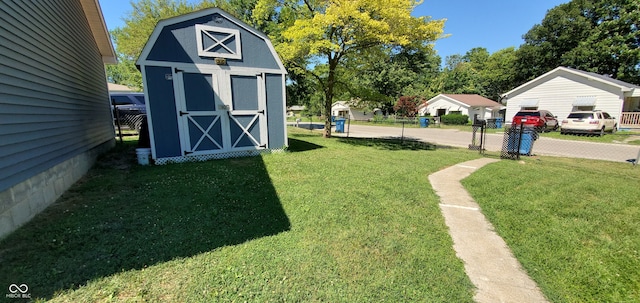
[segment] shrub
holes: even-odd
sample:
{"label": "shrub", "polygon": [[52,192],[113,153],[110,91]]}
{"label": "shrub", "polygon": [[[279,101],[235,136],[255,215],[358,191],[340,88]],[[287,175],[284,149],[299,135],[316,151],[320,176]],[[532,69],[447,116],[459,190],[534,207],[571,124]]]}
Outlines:
{"label": "shrub", "polygon": [[441,122],[445,124],[456,125],[465,125],[468,123],[469,119],[468,115],[456,114],[449,114],[439,117],[441,118]]}
{"label": "shrub", "polygon": [[404,117],[415,117],[418,111],[417,106],[417,96],[401,96],[397,101],[393,108],[396,112],[396,116],[397,115]]}

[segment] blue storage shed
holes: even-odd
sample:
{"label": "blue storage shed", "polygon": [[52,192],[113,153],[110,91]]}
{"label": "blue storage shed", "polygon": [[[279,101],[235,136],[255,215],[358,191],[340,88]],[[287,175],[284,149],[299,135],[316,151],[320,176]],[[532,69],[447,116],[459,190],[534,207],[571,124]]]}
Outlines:
{"label": "blue storage shed", "polygon": [[152,154],[156,164],[255,155],[260,153],[281,150],[287,146],[286,119],[285,69],[273,46],[267,36],[218,8],[211,8],[159,21],[137,61],[143,77]]}

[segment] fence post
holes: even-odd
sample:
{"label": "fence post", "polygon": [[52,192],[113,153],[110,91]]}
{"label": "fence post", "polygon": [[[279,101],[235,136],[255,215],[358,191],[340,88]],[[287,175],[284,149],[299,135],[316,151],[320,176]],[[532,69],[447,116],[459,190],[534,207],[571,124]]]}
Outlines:
{"label": "fence post", "polygon": [[519,131],[518,144],[516,152],[517,156],[517,159],[520,160],[520,152],[522,144],[523,139],[524,127],[524,122],[521,121]]}
{"label": "fence post", "polygon": [[121,123],[120,118],[119,111],[113,100],[112,101],[113,107],[115,112],[117,128],[118,130],[118,135],[120,139],[120,143],[123,143],[123,136],[121,127]]}
{"label": "fence post", "polygon": [[348,125],[347,130],[347,137],[346,135],[347,139],[349,137],[350,123],[350,115],[347,120]]}
{"label": "fence post", "polygon": [[484,152],[484,146],[486,134],[486,121],[484,120],[482,120],[480,138],[480,154],[483,154]]}

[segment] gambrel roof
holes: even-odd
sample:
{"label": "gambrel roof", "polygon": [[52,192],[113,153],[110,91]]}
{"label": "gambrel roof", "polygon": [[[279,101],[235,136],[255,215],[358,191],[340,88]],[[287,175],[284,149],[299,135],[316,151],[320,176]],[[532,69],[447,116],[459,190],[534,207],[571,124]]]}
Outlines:
{"label": "gambrel roof", "polygon": [[[278,70],[282,71],[283,74],[287,72],[268,36],[261,31],[257,30],[223,10],[216,8],[209,8],[159,21],[140,54],[136,62],[138,66],[145,65],[148,61],[155,44],[166,28],[175,27],[184,22],[193,22],[198,20],[195,25],[196,29],[205,30],[208,26],[204,26],[198,23],[202,21],[206,21],[213,24],[222,23],[223,19],[231,23],[236,28],[247,32],[261,40],[265,44],[273,59]],[[215,46],[222,46],[233,54],[227,54],[226,58],[235,59],[240,59],[240,42],[239,31],[234,29],[225,29],[218,27],[218,31],[226,31],[222,34],[228,37],[216,37],[213,35],[209,37],[216,42],[208,48]],[[237,35],[234,40],[239,44],[229,47],[223,45],[225,40],[233,35]],[[203,45],[198,45],[198,55],[202,57],[206,50],[202,50]],[[199,39],[197,43],[202,43]],[[195,31],[193,36],[196,36]]]}

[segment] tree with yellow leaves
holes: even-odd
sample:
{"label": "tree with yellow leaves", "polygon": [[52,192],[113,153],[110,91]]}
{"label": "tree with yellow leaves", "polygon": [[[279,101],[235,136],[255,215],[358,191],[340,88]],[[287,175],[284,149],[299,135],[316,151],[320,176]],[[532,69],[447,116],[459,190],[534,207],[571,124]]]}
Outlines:
{"label": "tree with yellow leaves", "polygon": [[[361,56],[367,54],[366,50],[376,47],[403,46],[413,45],[419,47],[431,48],[433,41],[441,37],[445,20],[432,20],[428,17],[413,17],[410,12],[423,1],[406,0],[258,0],[252,16],[258,24],[278,24],[277,28],[269,32],[279,54],[289,69],[296,69],[296,72],[303,72],[315,79],[324,96],[322,113],[325,119],[324,137],[331,137],[331,107],[339,69],[345,60],[352,56]],[[319,65],[326,65],[326,68],[315,68]]]}

